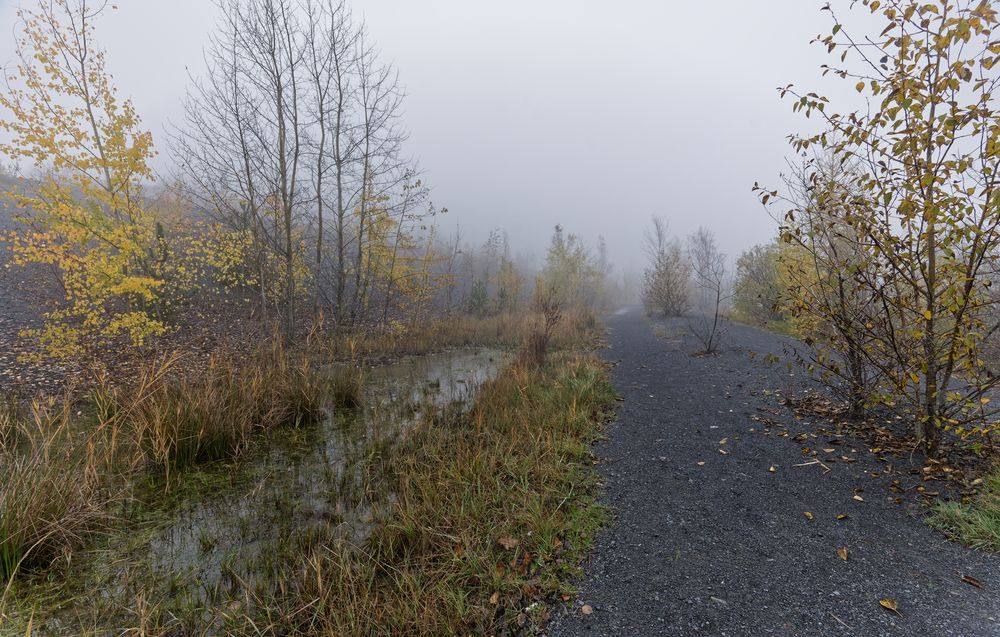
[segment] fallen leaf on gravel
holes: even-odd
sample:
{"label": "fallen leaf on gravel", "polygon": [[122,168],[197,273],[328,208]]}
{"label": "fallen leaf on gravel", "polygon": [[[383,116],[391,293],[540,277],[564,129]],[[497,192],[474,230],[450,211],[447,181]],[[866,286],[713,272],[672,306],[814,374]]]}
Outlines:
{"label": "fallen leaf on gravel", "polygon": [[836,517],[837,520],[844,520],[849,518],[850,516],[846,514],[840,514],[836,515]]}
{"label": "fallen leaf on gravel", "polygon": [[507,550],[511,550],[517,547],[520,541],[509,537],[505,537],[497,540],[497,542]]}
{"label": "fallen leaf on gravel", "polygon": [[835,449],[833,448],[825,448],[822,450],[826,453],[831,453],[835,452]]}
{"label": "fallen leaf on gravel", "polygon": [[880,599],[879,603],[882,607],[895,613],[901,616],[898,609],[898,602],[894,600],[890,599]]}
{"label": "fallen leaf on gravel", "polygon": [[771,465],[769,469],[769,472],[774,473],[778,470],[777,469],[775,465]]}
{"label": "fallen leaf on gravel", "polygon": [[847,561],[849,557],[849,551],[846,547],[842,547],[837,549],[837,554],[840,559],[844,561]]}
{"label": "fallen leaf on gravel", "polygon": [[725,437],[719,441],[720,446],[721,445],[723,445],[727,444],[728,440],[728,437]]}
{"label": "fallen leaf on gravel", "polygon": [[804,517],[805,516],[807,520],[813,520],[814,516],[812,512],[807,511],[805,512],[804,513]]}
{"label": "fallen leaf on gravel", "polygon": [[592,606],[588,605],[583,605],[581,609],[582,614],[586,615],[590,615],[594,612]]}
{"label": "fallen leaf on gravel", "polygon": [[723,455],[728,455],[728,452],[722,449],[719,449],[719,453]]}
{"label": "fallen leaf on gravel", "polygon": [[854,494],[853,499],[860,502],[864,502],[864,498],[859,495],[855,495]]}
{"label": "fallen leaf on gravel", "polygon": [[701,461],[696,463],[698,464],[696,465],[700,466],[704,466],[706,463],[703,461]]}
{"label": "fallen leaf on gravel", "polygon": [[964,582],[978,588],[983,588],[983,583],[977,579],[967,575],[963,575],[961,578],[963,582]]}
{"label": "fallen leaf on gravel", "polygon": [[571,599],[571,596],[568,594],[563,594],[561,597],[562,601],[567,602]]}

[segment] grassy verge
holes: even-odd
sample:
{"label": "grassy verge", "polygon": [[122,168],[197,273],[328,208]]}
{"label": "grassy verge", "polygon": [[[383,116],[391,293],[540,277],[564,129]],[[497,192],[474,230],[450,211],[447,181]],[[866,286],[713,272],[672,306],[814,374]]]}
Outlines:
{"label": "grassy verge", "polygon": [[264,602],[264,616],[238,630],[249,633],[316,635],[435,635],[515,633],[547,619],[546,602],[571,593],[570,580],[606,514],[595,498],[598,480],[592,466],[591,443],[598,437],[604,417],[615,397],[601,364],[593,358],[563,357],[537,369],[515,364],[483,389],[471,413],[445,413],[424,423],[393,456],[387,480],[395,502],[366,545],[358,549],[343,545],[323,546],[308,554],[305,567],[290,582],[285,595]]}
{"label": "grassy verge", "polygon": [[968,503],[937,503],[928,519],[929,525],[943,532],[954,540],[974,548],[1000,552],[1000,470],[995,470],[984,479],[984,484],[979,494]]}
{"label": "grassy verge", "polygon": [[783,336],[800,339],[802,335],[792,319],[785,318],[779,319],[762,320],[745,314],[736,310],[732,310],[727,316],[730,320],[759,329]]}

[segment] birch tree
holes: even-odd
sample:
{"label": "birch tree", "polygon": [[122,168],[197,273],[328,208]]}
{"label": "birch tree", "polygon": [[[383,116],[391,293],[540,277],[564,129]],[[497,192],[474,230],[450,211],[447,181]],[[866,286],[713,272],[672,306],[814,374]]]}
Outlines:
{"label": "birch tree", "polygon": [[38,186],[9,193],[17,207],[27,211],[20,219],[22,225],[9,236],[15,265],[41,264],[53,267],[66,294],[61,307],[46,314],[44,327],[23,332],[38,340],[48,353],[62,358],[83,355],[87,343],[100,344],[104,339],[123,336],[135,346],[167,330],[158,308],[163,283],[157,265],[163,239],[144,204],[144,185],[154,179],[148,163],[154,155],[152,136],[144,129],[131,101],[119,98],[106,65],[105,54],[95,42],[95,21],[106,8],[106,3],[83,0],[46,0],[33,10],[19,9],[20,36],[17,42],[18,66],[7,78],[6,92],[0,92],[0,106],[7,114],[0,124],[10,141],[0,144],[0,152],[15,162],[30,162],[45,174]]}

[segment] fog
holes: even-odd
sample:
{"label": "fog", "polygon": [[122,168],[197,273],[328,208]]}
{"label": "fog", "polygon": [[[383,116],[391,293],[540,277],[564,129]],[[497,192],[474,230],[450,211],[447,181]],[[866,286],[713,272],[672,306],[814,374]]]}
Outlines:
{"label": "fog", "polygon": [[[541,254],[556,223],[591,240],[603,234],[619,270],[641,269],[640,235],[652,214],[668,218],[672,233],[684,235],[703,225],[712,229],[731,259],[748,246],[774,237],[775,227],[750,190],[755,181],[774,185],[792,153],[785,136],[806,129],[807,122],[779,97],[775,87],[791,83],[849,99],[852,90],[839,80],[821,79],[818,66],[828,60],[822,48],[808,41],[831,26],[820,1],[770,0],[766,3],[735,0],[714,3],[628,0],[612,3],[585,0],[512,0],[489,3],[464,0],[358,0],[352,4],[386,58],[396,63],[407,92],[405,123],[410,132],[409,152],[419,159],[436,204],[451,211],[438,222],[448,231],[459,225],[471,241],[481,240],[491,227],[507,230],[516,252]],[[130,96],[159,142],[158,171],[170,170],[164,127],[181,119],[181,102],[190,73],[201,73],[202,51],[216,15],[210,0],[118,0],[118,9],[102,18],[97,31],[122,94]],[[14,0],[0,0],[0,62],[13,60]]]}

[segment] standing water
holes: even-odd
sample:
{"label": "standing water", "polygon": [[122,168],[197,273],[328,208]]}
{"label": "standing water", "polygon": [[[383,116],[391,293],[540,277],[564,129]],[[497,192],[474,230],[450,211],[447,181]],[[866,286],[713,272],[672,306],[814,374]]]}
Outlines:
{"label": "standing water", "polygon": [[[465,349],[405,358],[366,370],[363,405],[359,408],[335,413],[319,425],[275,430],[266,435],[253,454],[237,463],[220,463],[186,474],[168,506],[147,507],[141,533],[123,534],[94,555],[81,600],[72,606],[88,605],[88,617],[100,607],[104,621],[129,621],[119,615],[138,613],[135,600],[143,600],[202,626],[211,624],[220,611],[236,611],[245,601],[245,591],[268,587],[280,570],[315,546],[320,539],[335,538],[358,545],[371,533],[375,512],[364,467],[371,455],[390,448],[429,410],[454,405],[470,406],[478,388],[497,374],[503,356],[495,350]],[[68,634],[82,618],[75,607],[68,616],[50,621],[47,629]]]}

